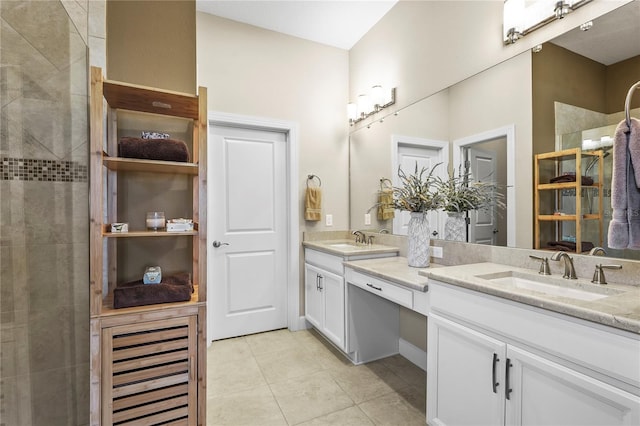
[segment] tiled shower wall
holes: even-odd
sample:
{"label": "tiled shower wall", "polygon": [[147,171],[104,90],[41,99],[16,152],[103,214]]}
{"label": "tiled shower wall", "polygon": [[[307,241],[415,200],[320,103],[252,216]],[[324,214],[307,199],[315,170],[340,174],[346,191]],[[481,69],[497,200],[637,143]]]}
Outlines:
{"label": "tiled shower wall", "polygon": [[[1,102],[0,137],[0,425],[88,425],[89,413],[88,185],[87,178],[88,150],[88,110],[87,77],[89,44],[104,45],[104,12],[92,23],[90,9],[104,11],[104,2],[81,0],[46,1],[2,0],[0,4],[1,19],[0,52],[0,94]],[[92,35],[92,27],[99,31]]]}

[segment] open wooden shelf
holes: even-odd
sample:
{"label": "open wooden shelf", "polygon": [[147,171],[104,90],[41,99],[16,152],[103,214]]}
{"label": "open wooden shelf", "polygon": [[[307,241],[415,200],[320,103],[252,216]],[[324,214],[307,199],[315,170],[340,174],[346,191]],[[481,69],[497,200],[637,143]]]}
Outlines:
{"label": "open wooden shelf", "polygon": [[[562,224],[573,222],[575,226],[576,247],[581,248],[584,239],[582,233],[582,221],[599,221],[599,239],[593,243],[597,246],[602,246],[603,238],[603,203],[602,184],[604,177],[602,165],[603,151],[583,151],[578,147],[564,150],[539,154],[535,156],[534,179],[535,188],[534,213],[535,228],[534,233],[534,248],[543,249],[541,223],[556,223],[555,238],[559,241],[562,237]],[[575,161],[573,172],[575,177],[575,182],[541,183],[541,163],[552,161],[557,176],[561,171],[561,165],[566,161]],[[582,185],[582,157],[596,158],[598,166],[598,181],[590,185]],[[582,189],[597,191],[598,208],[597,213],[582,214]],[[577,212],[574,214],[547,214],[551,210],[557,208],[565,200],[561,199],[563,190],[575,190],[575,198],[571,210]],[[542,206],[542,193],[548,193],[554,191],[555,201],[554,207]],[[551,195],[546,195],[546,200]],[[550,225],[545,225],[547,230]]]}
{"label": "open wooden shelf", "polygon": [[[90,120],[90,284],[90,425],[135,424],[205,424],[206,419],[206,226],[198,227],[199,222],[206,224],[207,89],[198,87],[198,96],[104,79],[101,68],[91,67]],[[142,276],[147,265],[139,256],[125,255],[131,246],[152,246],[157,252],[147,251],[154,260],[156,255],[169,263],[176,259],[177,270],[189,271],[195,290],[188,301],[113,309],[113,291],[121,276]],[[190,147],[191,163],[117,157],[119,138],[146,126],[153,121],[153,131],[171,131],[177,122],[187,130],[177,131]],[[159,207],[180,206],[173,211],[194,221],[194,230],[177,232],[145,230],[143,221],[134,223],[138,228],[125,233],[112,233],[110,224],[127,217],[143,217],[141,212]],[[179,238],[182,248],[176,248],[171,239]],[[138,238],[165,238],[161,240],[143,241]],[[167,182],[176,184],[166,191]],[[145,172],[140,175],[122,172]],[[192,239],[187,245],[183,238]]]}
{"label": "open wooden shelf", "polygon": [[198,164],[192,163],[186,163],[165,161],[137,159],[118,157],[111,157],[103,152],[103,162],[104,166],[113,171],[133,171],[159,173],[169,173],[193,175],[197,175],[199,170]]}

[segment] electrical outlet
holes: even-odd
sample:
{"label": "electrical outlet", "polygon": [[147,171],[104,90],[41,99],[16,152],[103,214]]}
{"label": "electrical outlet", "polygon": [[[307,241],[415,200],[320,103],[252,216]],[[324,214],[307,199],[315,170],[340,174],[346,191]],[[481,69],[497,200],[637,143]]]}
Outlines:
{"label": "electrical outlet", "polygon": [[364,215],[364,224],[367,225],[371,225],[371,214],[368,213]]}
{"label": "electrical outlet", "polygon": [[332,214],[327,214],[326,217],[325,222],[326,226],[333,226],[333,218]]}
{"label": "electrical outlet", "polygon": [[443,248],[441,247],[435,246],[431,246],[431,253],[432,257],[439,258],[443,258]]}

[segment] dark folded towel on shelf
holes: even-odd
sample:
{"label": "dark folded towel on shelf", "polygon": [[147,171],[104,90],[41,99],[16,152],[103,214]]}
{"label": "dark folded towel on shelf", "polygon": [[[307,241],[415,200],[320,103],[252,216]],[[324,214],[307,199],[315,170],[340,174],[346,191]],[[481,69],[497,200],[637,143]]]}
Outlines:
{"label": "dark folded towel on shelf", "polygon": [[[559,251],[571,251],[576,252],[577,243],[569,241],[552,241],[547,243],[548,249]],[[586,241],[581,243],[581,252],[586,252],[594,248],[593,242]]]}
{"label": "dark folded towel on shelf", "polygon": [[[550,179],[550,183],[555,183],[576,182],[576,174],[563,174]],[[586,176],[581,176],[581,185],[589,186],[594,184],[593,178]]]}
{"label": "dark folded towel on shelf", "polygon": [[130,307],[162,303],[178,302],[190,300],[194,289],[190,277],[190,273],[177,273],[172,275],[162,277],[162,282],[158,284],[143,284],[142,280],[138,280],[120,284],[114,289],[114,294],[113,300],[115,309]]}
{"label": "dark folded towel on shelf", "polygon": [[189,152],[185,142],[173,139],[145,139],[133,137],[121,137],[118,148],[120,157],[154,160],[172,161],[179,162],[189,162]]}

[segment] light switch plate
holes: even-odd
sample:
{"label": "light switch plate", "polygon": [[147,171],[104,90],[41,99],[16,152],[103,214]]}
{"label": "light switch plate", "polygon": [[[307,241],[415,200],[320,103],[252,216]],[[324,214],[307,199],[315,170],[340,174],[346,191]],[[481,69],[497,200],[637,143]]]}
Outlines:
{"label": "light switch plate", "polygon": [[371,225],[371,214],[368,213],[364,215],[364,224],[367,225]]}
{"label": "light switch plate", "polygon": [[442,258],[443,256],[443,249],[442,247],[434,246],[430,246],[432,258],[433,257],[438,258]]}
{"label": "light switch plate", "polygon": [[333,226],[333,218],[332,214],[327,214],[326,217],[325,222],[326,226]]}

